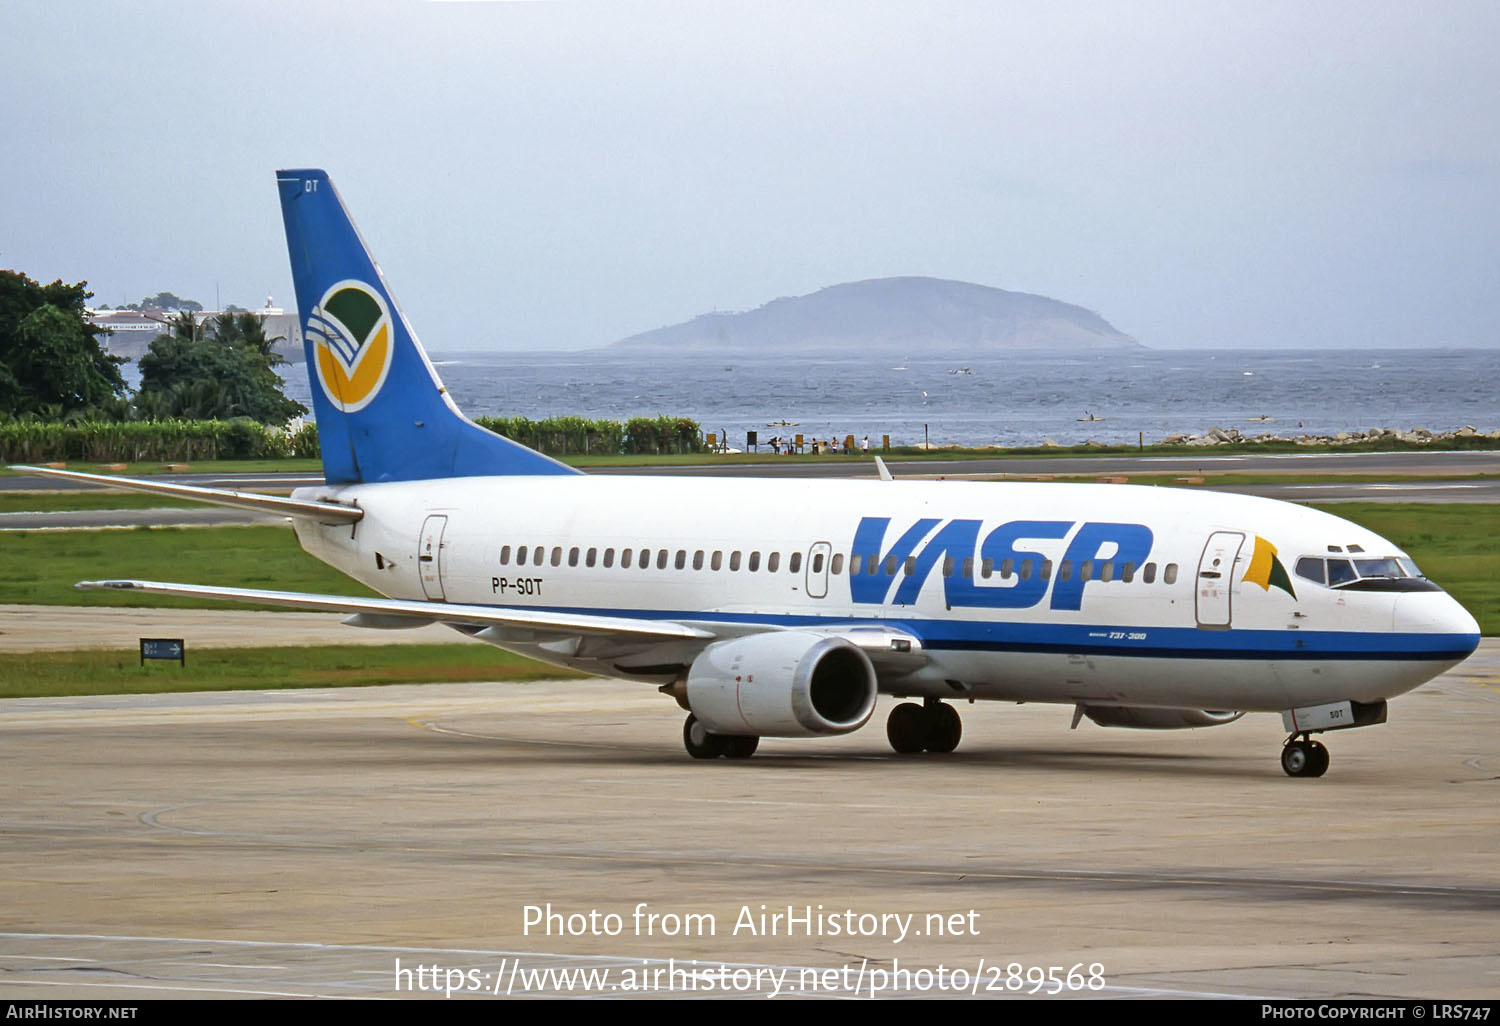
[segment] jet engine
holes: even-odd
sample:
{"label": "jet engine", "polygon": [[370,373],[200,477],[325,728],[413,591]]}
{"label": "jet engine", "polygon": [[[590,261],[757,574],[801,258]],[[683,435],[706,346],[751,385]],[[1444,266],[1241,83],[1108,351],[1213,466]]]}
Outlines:
{"label": "jet engine", "polygon": [[876,705],[877,678],[869,657],[850,641],[803,632],[790,631],[758,634],[708,645],[693,662],[686,678],[686,700],[694,716],[714,734],[785,737],[801,737],[846,734],[866,724]]}
{"label": "jet engine", "polygon": [[1217,711],[1176,708],[1094,706],[1084,706],[1081,712],[1096,724],[1107,727],[1123,727],[1141,729],[1181,729],[1214,726],[1232,722],[1240,718],[1244,713],[1235,711]]}

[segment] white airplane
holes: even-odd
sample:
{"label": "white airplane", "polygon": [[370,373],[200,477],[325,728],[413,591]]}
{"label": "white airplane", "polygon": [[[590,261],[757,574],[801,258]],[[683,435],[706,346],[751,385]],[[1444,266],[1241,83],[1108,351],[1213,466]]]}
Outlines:
{"label": "white airplane", "polygon": [[383,629],[439,623],[509,650],[594,673],[655,683],[687,711],[683,742],[694,758],[749,757],[761,738],[843,735],[866,725],[881,693],[910,699],[890,711],[886,735],[895,752],[952,752],[962,732],[952,700],[1063,703],[1102,726],[1168,729],[1223,725],[1248,712],[1281,712],[1289,735],[1280,758],[1289,776],[1322,776],[1329,753],[1311,734],[1385,722],[1387,702],[1464,660],[1479,644],[1477,622],[1393,544],[1343,519],[1283,502],[1227,494],[1117,485],[893,481],[880,465],[881,479],[818,481],[585,475],[472,424],[454,406],[324,171],[277,173],[327,482],[281,498],[145,480],[23,468],[35,472],[288,515],[306,551],[389,598],[362,598],[131,580],[79,584],[348,613],[347,624]]}

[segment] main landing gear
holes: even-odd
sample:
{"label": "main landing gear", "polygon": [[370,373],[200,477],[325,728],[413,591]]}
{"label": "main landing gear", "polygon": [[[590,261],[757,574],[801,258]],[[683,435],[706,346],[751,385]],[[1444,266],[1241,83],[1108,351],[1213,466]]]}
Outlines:
{"label": "main landing gear", "polygon": [[926,698],[921,705],[911,702],[900,703],[890,713],[887,723],[887,739],[895,752],[905,754],[922,752],[947,753],[956,750],[962,735],[961,717],[953,707],[935,698]]}
{"label": "main landing gear", "polygon": [[1300,735],[1295,734],[1288,738],[1281,755],[1282,768],[1290,777],[1321,777],[1329,767],[1329,752],[1323,744],[1311,740],[1307,732]]}
{"label": "main landing gear", "polygon": [[696,716],[690,713],[684,722],[683,735],[685,748],[692,757],[699,759],[712,759],[722,757],[733,759],[749,758],[758,748],[759,737],[722,735],[709,732]]}

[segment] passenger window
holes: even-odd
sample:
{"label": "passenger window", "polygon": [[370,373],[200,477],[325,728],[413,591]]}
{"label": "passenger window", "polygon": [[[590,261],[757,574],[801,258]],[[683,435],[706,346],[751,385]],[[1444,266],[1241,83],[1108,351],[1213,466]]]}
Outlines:
{"label": "passenger window", "polygon": [[1354,570],[1350,562],[1344,559],[1328,559],[1327,564],[1328,577],[1327,582],[1329,586],[1336,586],[1354,581],[1356,577]]}
{"label": "passenger window", "polygon": [[1170,585],[1176,582],[1178,570],[1178,565],[1174,563],[1166,565],[1163,575],[1163,580],[1165,584]]}
{"label": "passenger window", "polygon": [[677,550],[675,561],[675,569],[680,570],[685,569],[687,557],[685,550]]}
{"label": "passenger window", "polygon": [[554,546],[552,550],[551,561],[551,565],[554,567],[560,567],[562,560],[562,548],[559,546]]}
{"label": "passenger window", "polygon": [[568,565],[571,567],[576,567],[579,561],[580,551],[579,547],[571,547],[568,558]]}
{"label": "passenger window", "polygon": [[[868,575],[874,576],[879,572],[880,562],[878,555],[872,555],[868,556],[867,571]],[[894,564],[895,556],[889,557],[887,575],[894,575]]]}
{"label": "passenger window", "polygon": [[779,566],[779,552],[773,552],[768,556],[767,563],[767,572],[773,573],[777,571]]}
{"label": "passenger window", "polygon": [[1092,561],[1084,561],[1080,567],[1080,581],[1089,581],[1093,579],[1093,565]]}
{"label": "passenger window", "polygon": [[951,578],[953,575],[955,561],[953,557],[949,556],[944,558],[942,573],[945,578]]}
{"label": "passenger window", "polygon": [[801,552],[795,552],[790,555],[789,562],[789,572],[795,574],[800,572],[802,556]]}
{"label": "passenger window", "polygon": [[752,551],[749,557],[748,568],[748,572],[758,572],[760,564],[760,553],[757,551]]}
{"label": "passenger window", "polygon": [[[605,549],[603,561],[603,568],[611,568],[614,563],[614,557],[615,551],[612,546]],[[628,550],[625,558],[628,562]]]}
{"label": "passenger window", "polygon": [[981,576],[986,579],[991,578],[994,567],[994,561],[992,557],[987,557],[982,560],[981,567]]}
{"label": "passenger window", "polygon": [[596,565],[597,551],[596,547],[590,547],[587,551],[585,559],[585,565],[588,567],[592,567]]}
{"label": "passenger window", "polygon": [[1051,560],[1043,560],[1041,565],[1040,574],[1041,579],[1046,580],[1050,580],[1053,572],[1053,564]]}
{"label": "passenger window", "polygon": [[[649,568],[651,555],[651,550],[644,548],[639,551],[638,564],[638,568],[643,569]],[[665,566],[665,552],[663,549],[662,556],[662,565]]]}
{"label": "passenger window", "polygon": [[632,567],[633,563],[632,557],[634,552],[633,548],[624,548],[622,552],[620,564],[622,568],[628,568]]}
{"label": "passenger window", "polygon": [[1107,561],[1100,567],[1100,580],[1104,582],[1111,582],[1114,576],[1114,565],[1112,561]]}
{"label": "passenger window", "polygon": [[696,550],[694,554],[692,563],[694,571],[701,571],[703,568],[705,554],[703,550]]}
{"label": "passenger window", "polygon": [[661,549],[658,552],[656,566],[660,570],[666,569],[670,558],[669,550]]}
{"label": "passenger window", "polygon": [[517,547],[516,552],[516,564],[519,566],[524,566],[526,562],[528,550],[527,546],[522,545]]}
{"label": "passenger window", "polygon": [[[912,576],[916,573],[917,560],[915,556],[908,556],[904,562],[904,567],[903,571],[906,576]],[[894,575],[893,565],[895,562],[896,557],[888,557],[887,564],[887,571],[888,575]]]}
{"label": "passenger window", "polygon": [[1297,560],[1295,571],[1298,576],[1322,585],[1326,583],[1324,563],[1321,558],[1311,557],[1302,557]]}
{"label": "passenger window", "polygon": [[833,575],[838,575],[842,573],[844,556],[840,553],[832,556],[830,571]]}
{"label": "passenger window", "polygon": [[817,553],[813,555],[811,562],[811,572],[814,574],[822,574],[824,558],[822,553]]}
{"label": "passenger window", "polygon": [[1156,577],[1156,564],[1152,562],[1146,564],[1143,573],[1143,581],[1147,584],[1154,584]]}
{"label": "passenger window", "polygon": [[961,574],[962,578],[973,580],[974,559],[971,557],[966,557],[962,563]]}
{"label": "passenger window", "polygon": [[[884,571],[886,576],[895,576],[898,566],[898,558],[893,555],[886,558],[884,566]],[[914,561],[908,560],[909,565]]]}
{"label": "passenger window", "polygon": [[508,544],[500,550],[499,559],[500,565],[508,565],[511,549]]}
{"label": "passenger window", "polygon": [[1022,580],[1030,580],[1033,570],[1033,560],[1026,559],[1021,562],[1019,575]]}
{"label": "passenger window", "polygon": [[[1013,558],[1007,558],[1002,561],[1000,569],[1000,574],[1002,579],[1009,579],[1013,574],[1015,565]],[[1029,577],[1029,562],[1026,569],[1026,576]]]}
{"label": "passenger window", "polygon": [[723,565],[723,555],[722,551],[717,550],[713,552],[711,559],[711,569],[714,571],[720,571]]}
{"label": "passenger window", "polygon": [[741,562],[741,551],[735,550],[730,554],[729,569],[733,572],[739,571]]}
{"label": "passenger window", "polygon": [[1070,560],[1062,560],[1058,566],[1058,581],[1069,581],[1071,577],[1072,565]]}
{"label": "passenger window", "polygon": [[1131,562],[1127,562],[1122,566],[1121,579],[1123,583],[1129,583],[1133,581],[1135,570],[1135,564]]}
{"label": "passenger window", "polygon": [[537,566],[542,566],[545,560],[545,548],[539,545],[534,547],[534,554],[533,563]]}

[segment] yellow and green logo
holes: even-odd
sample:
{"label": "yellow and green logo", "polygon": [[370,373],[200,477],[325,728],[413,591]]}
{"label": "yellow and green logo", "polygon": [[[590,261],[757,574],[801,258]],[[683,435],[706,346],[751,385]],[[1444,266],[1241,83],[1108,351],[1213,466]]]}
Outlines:
{"label": "yellow and green logo", "polygon": [[344,280],[330,287],[309,318],[306,331],[312,341],[319,382],[330,401],[343,412],[351,413],[363,408],[377,395],[390,369],[393,347],[393,322],[388,306],[377,290],[359,280]]}
{"label": "yellow and green logo", "polygon": [[1265,539],[1257,535],[1252,556],[1246,573],[1242,580],[1259,586],[1267,592],[1273,585],[1285,591],[1292,597],[1296,598],[1289,576],[1278,558],[1275,546]]}

